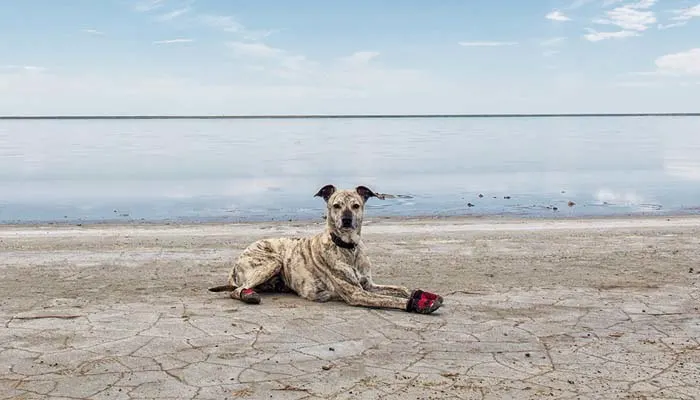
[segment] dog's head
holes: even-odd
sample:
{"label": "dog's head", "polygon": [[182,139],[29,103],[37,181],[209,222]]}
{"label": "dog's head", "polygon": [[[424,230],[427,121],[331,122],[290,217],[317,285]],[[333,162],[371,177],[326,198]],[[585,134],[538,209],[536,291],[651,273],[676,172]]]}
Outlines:
{"label": "dog's head", "polygon": [[330,229],[340,236],[351,237],[353,233],[359,235],[361,231],[362,222],[365,204],[370,197],[376,197],[380,199],[384,199],[383,195],[377,194],[370,189],[364,186],[358,186],[353,190],[337,190],[334,185],[326,185],[319,190],[315,195],[317,197],[322,197],[327,204],[327,224]]}

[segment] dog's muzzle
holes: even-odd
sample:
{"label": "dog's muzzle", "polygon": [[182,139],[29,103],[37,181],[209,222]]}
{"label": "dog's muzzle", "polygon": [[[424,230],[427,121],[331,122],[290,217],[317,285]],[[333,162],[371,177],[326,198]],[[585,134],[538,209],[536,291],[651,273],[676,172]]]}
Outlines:
{"label": "dog's muzzle", "polygon": [[354,221],[355,223],[354,215],[349,211],[344,211],[341,216],[341,227],[344,228],[354,228]]}

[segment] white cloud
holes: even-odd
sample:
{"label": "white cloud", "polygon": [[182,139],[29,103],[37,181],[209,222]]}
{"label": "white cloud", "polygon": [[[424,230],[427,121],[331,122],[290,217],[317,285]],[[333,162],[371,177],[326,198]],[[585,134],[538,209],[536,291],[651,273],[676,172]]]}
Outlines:
{"label": "white cloud", "polygon": [[608,39],[618,39],[632,37],[641,35],[638,32],[630,31],[601,32],[596,31],[589,28],[586,30],[590,33],[585,34],[584,37],[587,41],[596,42]]}
{"label": "white cloud", "polygon": [[614,86],[620,87],[635,88],[645,88],[662,86],[662,82],[654,81],[621,81],[616,83],[615,81]]}
{"label": "white cloud", "polygon": [[649,26],[657,22],[657,20],[654,12],[650,10],[655,4],[657,0],[640,0],[636,2],[626,4],[605,12],[605,16],[592,21],[600,25],[612,25],[622,29],[618,31],[599,32],[589,28],[587,29],[588,33],[584,35],[584,39],[595,42],[607,39],[616,39],[640,36],[643,31],[647,30]]}
{"label": "white cloud", "polygon": [[[568,9],[572,10],[575,9],[580,8],[589,4],[592,3],[600,2],[600,0],[575,0],[569,5]],[[600,4],[602,8],[605,8],[615,4],[622,2],[626,0],[602,0],[601,4]]]}
{"label": "white cloud", "polygon": [[231,49],[235,57],[246,60],[251,64],[245,66],[249,70],[265,73],[277,78],[282,78],[287,80],[294,79],[300,79],[313,74],[318,66],[316,62],[309,60],[306,56],[290,52],[283,49],[273,47],[261,42],[227,42],[226,46]]}
{"label": "white cloud", "polygon": [[236,56],[243,57],[268,58],[279,57],[285,54],[284,50],[269,46],[263,43],[255,42],[228,42],[226,45],[231,48]]}
{"label": "white cloud", "polygon": [[679,27],[683,26],[687,24],[687,21],[682,21],[684,22],[678,22],[666,24],[660,24],[656,27],[660,30],[664,30]]}
{"label": "white cloud", "polygon": [[197,20],[204,25],[214,29],[218,29],[227,32],[237,34],[243,38],[249,40],[261,40],[271,35],[277,31],[273,30],[254,30],[248,28],[232,16],[225,15],[203,14],[197,17]]}
{"label": "white cloud", "polygon": [[634,72],[630,72],[624,75],[639,76],[656,76],[661,75],[661,73],[657,71],[638,71]]}
{"label": "white cloud", "polygon": [[245,69],[268,82],[270,77],[280,79],[287,84],[293,84],[298,89],[307,92],[313,88],[315,96],[322,92],[324,98],[338,96],[342,99],[349,99],[380,97],[402,93],[408,94],[420,92],[426,95],[440,89],[434,78],[421,71],[403,68],[389,67],[382,64],[380,60],[380,53],[376,51],[362,50],[324,63],[310,59],[303,55],[259,43],[232,42],[227,44],[239,58],[247,59],[251,63]]}
{"label": "white cloud", "polygon": [[[651,71],[632,72],[627,74],[633,76],[678,78],[685,77],[691,77],[700,76],[700,48],[694,48],[689,50],[665,55],[656,58],[654,62],[656,69]],[[676,80],[676,83],[680,86],[693,86],[695,82],[680,82]]]}
{"label": "white cloud", "polygon": [[511,46],[518,45],[518,42],[496,41],[473,41],[471,42],[465,41],[457,43],[461,46],[468,47],[492,47],[507,46]]}
{"label": "white cloud", "polygon": [[348,56],[341,57],[326,65],[319,64],[313,77],[329,87],[339,87],[352,92],[361,97],[370,97],[379,93],[394,93],[424,91],[439,90],[434,79],[422,71],[404,68],[389,67],[382,64],[380,60],[380,53],[375,51],[358,51]]}
{"label": "white cloud", "polygon": [[164,4],[165,0],[142,0],[138,1],[134,7],[135,10],[139,12],[146,12],[162,7]]}
{"label": "white cloud", "polygon": [[244,30],[245,28],[242,24],[232,17],[230,16],[204,14],[199,16],[200,21],[206,25],[215,28],[221,29],[225,31],[232,32],[238,32]]}
{"label": "white cloud", "polygon": [[575,0],[566,8],[571,9],[577,9],[582,7],[596,0]]}
{"label": "white cloud", "polygon": [[155,41],[152,43],[157,45],[161,44],[170,44],[185,43],[189,43],[194,42],[194,39],[184,38],[177,38],[179,39],[161,40]]}
{"label": "white cloud", "polygon": [[42,67],[34,66],[25,66],[22,68],[26,71],[32,71],[41,72],[46,71],[46,68]]}
{"label": "white cloud", "polygon": [[82,29],[81,32],[88,34],[99,36],[103,36],[104,34],[104,32],[98,30],[92,29]]}
{"label": "white cloud", "polygon": [[19,71],[34,72],[43,72],[47,70],[46,68],[38,66],[28,65],[0,65],[0,70],[7,70],[15,72]]}
{"label": "white cloud", "polygon": [[379,52],[371,51],[358,51],[349,56],[339,58],[339,61],[348,65],[356,66],[361,65],[366,65],[370,63],[373,59],[377,58],[380,54]]}
{"label": "white cloud", "polygon": [[672,23],[665,24],[661,24],[657,27],[660,29],[667,29],[676,27],[680,27],[685,25],[692,19],[700,16],[700,3],[698,5],[691,7],[683,9],[671,10],[671,13],[675,14],[675,16],[671,18]]}
{"label": "white cloud", "polygon": [[561,11],[557,10],[553,10],[545,16],[545,18],[553,21],[557,21],[562,22],[571,20],[571,18],[563,14]]}
{"label": "white cloud", "polygon": [[545,57],[552,57],[560,53],[560,51],[554,49],[560,47],[566,42],[567,38],[565,37],[553,37],[540,42],[540,46],[545,48],[542,54]]}
{"label": "white cloud", "polygon": [[599,24],[618,26],[624,30],[643,31],[647,29],[652,24],[656,22],[656,18],[654,12],[647,9],[654,4],[654,0],[647,0],[642,2],[625,5],[606,12],[607,18],[598,19],[593,22]]}
{"label": "white cloud", "polygon": [[548,47],[558,46],[563,44],[568,39],[565,37],[556,37],[548,39],[547,39],[541,42],[540,43],[541,46]]}
{"label": "white cloud", "polygon": [[178,9],[159,15],[156,19],[156,20],[161,21],[167,21],[172,20],[181,16],[189,12],[192,9],[189,7],[186,7]]}
{"label": "white cloud", "polygon": [[273,74],[278,77],[288,79],[297,79],[312,76],[318,67],[318,63],[309,59],[303,55],[290,54],[281,58],[280,62],[276,67],[272,69]]}
{"label": "white cloud", "polygon": [[603,0],[602,7],[604,7],[604,8],[615,4],[623,2],[625,0]]}
{"label": "white cloud", "polygon": [[687,51],[664,55],[655,60],[655,64],[661,74],[680,75],[700,75],[700,48],[694,48]]}
{"label": "white cloud", "polygon": [[680,19],[690,19],[696,17],[700,17],[700,4],[699,4],[695,6],[684,10],[679,14],[682,14],[676,18]]}

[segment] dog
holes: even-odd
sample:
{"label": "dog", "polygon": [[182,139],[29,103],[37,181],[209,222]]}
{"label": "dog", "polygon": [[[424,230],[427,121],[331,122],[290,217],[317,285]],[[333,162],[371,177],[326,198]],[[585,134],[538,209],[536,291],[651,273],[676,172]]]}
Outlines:
{"label": "dog", "polygon": [[286,237],[262,239],[254,242],[244,249],[230,271],[227,285],[208,288],[213,292],[231,291],[230,297],[249,304],[258,304],[262,301],[258,292],[292,292],[305,299],[318,302],[343,301],[351,306],[396,309],[425,314],[433,313],[443,305],[443,297],[420,289],[410,290],[403,286],[377,284],[373,281],[370,262],[361,239],[361,233],[365,204],[372,197],[384,199],[384,195],[377,194],[365,186],[358,186],[353,190],[349,189],[337,190],[333,184],[322,186],[314,196],[323,198],[327,206],[325,230],[311,237]]}

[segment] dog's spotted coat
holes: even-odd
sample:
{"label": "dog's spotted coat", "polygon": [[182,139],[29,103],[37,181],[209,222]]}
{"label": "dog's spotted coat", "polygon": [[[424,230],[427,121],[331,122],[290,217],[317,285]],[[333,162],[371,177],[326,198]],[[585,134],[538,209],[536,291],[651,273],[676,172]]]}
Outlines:
{"label": "dog's spotted coat", "polygon": [[365,186],[359,186],[352,190],[338,190],[332,185],[326,185],[314,195],[323,198],[327,204],[326,230],[310,237],[270,238],[256,241],[243,250],[229,273],[228,285],[211,288],[210,292],[232,291],[231,297],[252,304],[260,303],[261,299],[257,292],[272,291],[291,291],[306,299],[321,302],[332,300],[341,300],[351,305],[378,308],[391,308],[423,313],[432,313],[442,305],[442,297],[419,289],[411,290],[402,286],[375,284],[372,278],[370,261],[361,238],[361,230],[365,204],[371,196],[383,199],[383,195],[378,195]]}

